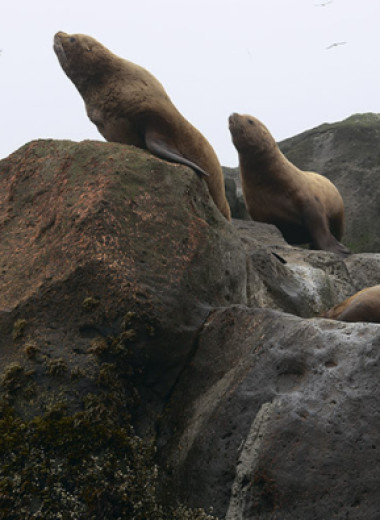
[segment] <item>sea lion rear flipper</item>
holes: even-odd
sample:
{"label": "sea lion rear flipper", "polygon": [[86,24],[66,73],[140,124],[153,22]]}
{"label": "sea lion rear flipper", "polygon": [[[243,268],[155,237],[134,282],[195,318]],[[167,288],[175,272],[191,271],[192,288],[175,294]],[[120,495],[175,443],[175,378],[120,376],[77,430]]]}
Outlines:
{"label": "sea lion rear flipper", "polygon": [[153,131],[147,131],[145,134],[145,141],[147,149],[155,155],[169,161],[178,163],[186,165],[193,169],[196,173],[207,176],[210,175],[197,165],[191,161],[183,157],[176,148],[167,143],[157,132]]}

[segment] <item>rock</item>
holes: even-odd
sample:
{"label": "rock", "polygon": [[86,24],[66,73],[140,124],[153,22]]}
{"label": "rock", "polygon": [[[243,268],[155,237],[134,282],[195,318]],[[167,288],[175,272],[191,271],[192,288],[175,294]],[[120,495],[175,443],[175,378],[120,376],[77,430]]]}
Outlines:
{"label": "rock", "polygon": [[[135,436],[134,431],[144,431],[149,440],[172,388],[192,354],[199,329],[212,308],[246,301],[246,258],[233,227],[221,215],[210,198],[205,183],[190,169],[160,160],[141,150],[123,145],[96,142],[38,141],[28,144],[0,163],[0,219],[1,231],[0,252],[2,279],[0,302],[0,462],[2,477],[0,485],[0,517],[21,519],[24,511],[42,518],[57,518],[57,514],[75,514],[77,518],[155,518],[161,507],[156,501],[157,474],[149,442]],[[170,519],[207,517],[181,508]]]}
{"label": "rock", "polygon": [[[3,285],[0,299],[0,464],[4,477],[0,483],[0,512],[6,518],[23,519],[26,513],[54,519],[59,514],[76,514],[78,518],[147,518],[210,520],[206,513],[187,509],[202,507],[228,519],[324,520],[329,518],[362,520],[379,516],[377,496],[379,431],[377,383],[380,329],[374,324],[345,324],[315,317],[365,286],[380,284],[380,254],[355,254],[343,260],[333,254],[288,246],[275,226],[240,220],[227,222],[216,209],[203,180],[186,167],[168,163],[137,148],[112,143],[55,141],[31,142],[0,163],[0,259]],[[187,505],[170,507],[178,499]]]}
{"label": "rock", "polygon": [[239,172],[238,168],[235,169],[231,168],[223,167],[223,171],[225,179],[225,183],[226,195],[228,202],[230,206],[231,212],[232,217],[236,219],[251,220],[251,218],[246,207],[242,192],[241,183]]}
{"label": "rock", "polygon": [[233,223],[242,241],[247,257],[247,305],[277,309],[306,318],[317,316],[332,306],[365,287],[377,284],[380,277],[380,256],[376,254],[351,255],[344,260],[332,253],[288,246],[278,229],[274,226],[262,223],[234,220]]}
{"label": "rock", "polygon": [[[210,202],[206,185],[188,169],[158,161],[149,154],[123,145],[96,142],[38,141],[29,144],[1,163],[2,234],[7,238],[0,243],[3,277],[0,307],[12,312],[12,319],[23,318],[33,324],[28,327],[29,336],[49,337],[53,333],[57,342],[57,329],[70,330],[68,337],[58,338],[68,347],[74,343],[80,349],[93,337],[120,333],[125,313],[133,313],[135,323],[143,322],[143,327],[155,333],[136,348],[146,368],[150,365],[154,366],[152,389],[165,395],[181,369],[191,350],[197,329],[209,312],[210,307],[244,302],[245,298],[245,257],[231,227]],[[81,305],[87,296],[95,298],[99,303],[90,315]],[[175,350],[166,351],[174,336],[178,345]],[[166,382],[158,376],[158,366],[165,375]]]}
{"label": "rock", "polygon": [[207,320],[200,334],[197,350],[173,393],[169,404],[171,419],[176,418],[175,427],[165,432],[162,453],[170,468],[170,486],[175,486],[183,500],[203,505],[212,503],[216,514],[227,520],[299,520],[337,518],[373,519],[379,517],[380,507],[378,497],[380,417],[376,411],[380,404],[377,390],[380,366],[380,327],[370,324],[346,324],[323,320],[305,320],[268,309],[251,309],[237,306],[214,312]]}

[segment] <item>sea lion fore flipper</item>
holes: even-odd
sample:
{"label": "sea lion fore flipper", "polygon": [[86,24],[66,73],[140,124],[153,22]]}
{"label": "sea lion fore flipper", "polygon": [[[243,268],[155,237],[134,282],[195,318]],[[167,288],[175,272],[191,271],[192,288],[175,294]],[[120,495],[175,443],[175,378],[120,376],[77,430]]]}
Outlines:
{"label": "sea lion fore flipper", "polygon": [[208,176],[209,174],[193,162],[183,157],[177,149],[169,144],[159,133],[153,130],[147,130],[145,134],[145,142],[147,149],[155,155],[169,161],[187,165],[198,173],[202,175]]}
{"label": "sea lion fore flipper", "polygon": [[314,207],[312,203],[305,212],[303,216],[306,228],[307,227],[311,237],[311,247],[314,249],[324,250],[333,252],[343,257],[350,255],[351,251],[338,241],[331,232],[327,218],[324,212],[318,207]]}

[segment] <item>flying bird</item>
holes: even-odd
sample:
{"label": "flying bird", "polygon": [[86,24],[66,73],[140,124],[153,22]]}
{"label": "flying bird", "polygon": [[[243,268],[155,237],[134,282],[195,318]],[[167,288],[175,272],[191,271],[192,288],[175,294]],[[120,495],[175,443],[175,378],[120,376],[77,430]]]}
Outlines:
{"label": "flying bird", "polygon": [[317,4],[314,4],[315,6],[320,7],[324,7],[333,2],[333,0],[331,0],[329,1]]}
{"label": "flying bird", "polygon": [[339,46],[344,45],[348,42],[344,41],[342,42],[337,42],[333,43],[327,47],[325,48],[328,50],[334,47],[335,47]]}

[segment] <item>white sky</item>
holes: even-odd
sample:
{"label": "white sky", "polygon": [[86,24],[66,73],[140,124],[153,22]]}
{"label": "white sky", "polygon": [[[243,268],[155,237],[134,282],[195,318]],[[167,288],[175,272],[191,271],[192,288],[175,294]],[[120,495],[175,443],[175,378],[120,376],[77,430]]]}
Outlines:
{"label": "white sky", "polygon": [[[71,33],[84,33],[93,36],[118,55],[145,67],[161,81],[174,103],[184,116],[206,136],[215,149],[222,164],[226,166],[237,166],[238,159],[229,134],[227,118],[233,112],[252,114],[264,122],[278,141],[327,122],[339,121],[355,113],[366,112],[380,112],[380,0],[334,0],[323,7],[319,4],[330,0],[74,0],[3,0],[0,11],[0,103],[1,125],[0,158],[6,156],[28,141],[39,138],[73,139],[102,139],[96,128],[87,118],[82,99],[74,86],[62,70],[52,48],[53,35],[59,30]],[[347,42],[347,44],[325,49],[334,42]]]}

